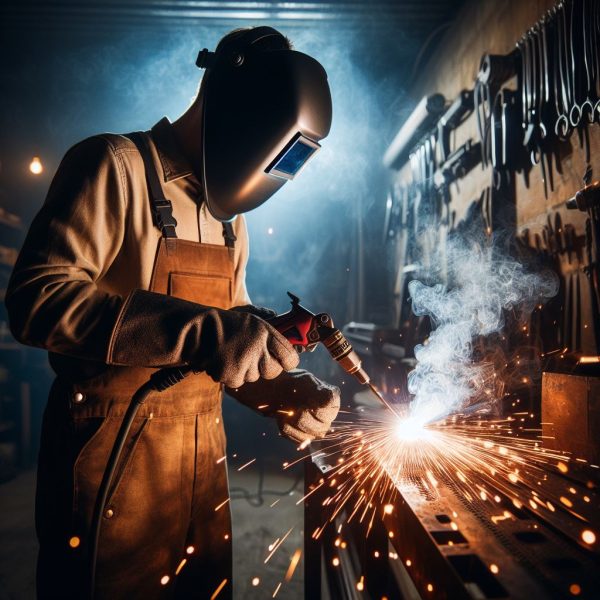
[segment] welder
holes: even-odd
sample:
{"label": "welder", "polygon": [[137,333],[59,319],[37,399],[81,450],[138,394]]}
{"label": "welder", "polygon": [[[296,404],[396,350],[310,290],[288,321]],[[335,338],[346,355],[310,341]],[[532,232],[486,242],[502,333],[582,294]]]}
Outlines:
{"label": "welder", "polygon": [[221,401],[223,387],[245,404],[277,417],[283,433],[298,443],[325,435],[339,408],[339,390],[296,368],[298,351],[267,320],[275,313],[251,306],[244,281],[249,245],[243,213],[261,205],[286,182],[294,178],[330,131],[331,99],[325,71],[315,59],[294,50],[285,36],[267,26],[232,31],[220,41],[215,51],[201,50],[196,64],[205,71],[197,97],[185,113],[172,123],[165,117],[149,131],[123,135],[101,134],[82,141],[67,152],[54,178],[45,203],[32,224],[5,295],[12,332],[21,342],[47,349],[56,376],[45,411],[38,471],[36,525],[40,547],[37,578],[38,598],[89,598],[88,548],[90,524],[99,484],[130,396],[160,367],[189,366],[198,372],[159,395],[150,396],[138,412],[115,473],[102,518],[93,598],[206,598],[231,596],[231,529]]}

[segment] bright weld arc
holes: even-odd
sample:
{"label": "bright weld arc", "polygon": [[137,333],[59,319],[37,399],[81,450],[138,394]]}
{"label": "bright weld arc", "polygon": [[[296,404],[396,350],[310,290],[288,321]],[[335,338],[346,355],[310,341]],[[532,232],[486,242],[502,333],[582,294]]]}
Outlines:
{"label": "bright weld arc", "polygon": [[[329,447],[319,449],[318,455],[328,458],[342,458],[326,476],[304,496],[303,501],[325,485],[331,486],[331,494],[322,503],[333,508],[329,522],[347,505],[351,510],[348,522],[357,516],[361,522],[366,520],[370,531],[378,505],[391,504],[396,493],[396,484],[415,476],[421,479],[424,485],[434,493],[440,480],[457,482],[467,502],[484,501],[496,503],[500,494],[517,507],[530,503],[531,491],[549,467],[565,470],[568,459],[563,454],[541,449],[535,439],[517,437],[513,418],[485,422],[478,419],[458,418],[419,427],[402,436],[403,422],[398,436],[398,419],[361,422],[362,433],[356,436],[356,423],[341,424],[331,437]],[[535,496],[544,509],[560,501],[551,494],[545,499]],[[316,528],[314,537],[318,537],[324,528]],[[345,480],[339,477],[345,473],[351,475]],[[573,516],[581,518],[576,512],[570,511]],[[336,485],[336,477],[343,482]]]}

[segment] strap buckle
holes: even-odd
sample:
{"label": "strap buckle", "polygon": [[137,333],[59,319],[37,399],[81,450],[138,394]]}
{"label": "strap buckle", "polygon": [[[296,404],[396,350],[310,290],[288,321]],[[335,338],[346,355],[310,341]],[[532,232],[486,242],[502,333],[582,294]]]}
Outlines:
{"label": "strap buckle", "polygon": [[177,222],[172,213],[172,205],[170,201],[166,199],[156,199],[154,205],[154,213],[156,222],[156,226],[162,230],[165,237],[176,237],[175,233],[175,229],[177,225]]}
{"label": "strap buckle", "polygon": [[231,222],[223,222],[223,236],[225,240],[225,246],[229,248],[233,248],[237,239],[236,235],[234,234],[233,227]]}

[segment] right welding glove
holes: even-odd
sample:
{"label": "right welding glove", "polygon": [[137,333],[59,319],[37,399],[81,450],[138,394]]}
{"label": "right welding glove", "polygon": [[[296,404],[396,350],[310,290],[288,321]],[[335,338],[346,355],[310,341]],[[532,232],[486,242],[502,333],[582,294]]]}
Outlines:
{"label": "right welding glove", "polygon": [[244,383],[264,379],[273,379],[283,371],[295,368],[299,361],[299,356],[287,339],[265,321],[249,312],[208,307],[169,296],[143,290],[135,290],[127,298],[122,308],[113,331],[109,347],[107,362],[114,365],[157,367],[188,365],[205,372],[214,380],[232,388],[240,388]]}
{"label": "right welding glove", "polygon": [[227,393],[240,402],[266,416],[276,417],[281,434],[299,444],[325,437],[338,413],[341,399],[339,388],[322,381],[311,373],[300,369],[295,369],[269,381],[259,380],[237,389],[226,389]]}

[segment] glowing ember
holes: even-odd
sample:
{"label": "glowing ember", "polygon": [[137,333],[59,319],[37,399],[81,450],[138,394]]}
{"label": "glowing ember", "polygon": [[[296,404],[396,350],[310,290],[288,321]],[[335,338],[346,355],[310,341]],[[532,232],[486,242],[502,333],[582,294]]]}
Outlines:
{"label": "glowing ember", "polygon": [[229,498],[227,499],[215,507],[215,512],[219,511],[220,509],[228,503],[230,499]]}
{"label": "glowing ember", "polygon": [[258,577],[254,577],[251,582],[254,587],[258,586],[260,582],[260,578]]}
{"label": "glowing ember", "polygon": [[170,578],[168,575],[164,575],[161,579],[160,582],[162,586],[167,585],[170,580]]}
{"label": "glowing ember", "polygon": [[76,536],[74,536],[70,538],[69,542],[69,546],[74,549],[80,546],[80,538]]}
{"label": "glowing ember", "polygon": [[581,538],[585,543],[590,545],[595,543],[596,541],[596,536],[594,532],[590,530],[584,530],[581,534]]}
{"label": "glowing ember", "polygon": [[291,559],[290,564],[288,568],[284,578],[286,582],[290,581],[299,562],[302,552],[298,547],[294,553]]}
{"label": "glowing ember", "polygon": [[281,539],[278,538],[269,548],[270,553],[267,557],[264,562],[266,564],[277,550],[283,543],[291,533],[295,527],[291,527],[287,532]]}
{"label": "glowing ember", "polygon": [[243,465],[238,468],[238,472],[242,471],[244,469],[255,462],[257,458],[253,458],[253,459],[249,461]]}
{"label": "glowing ember", "polygon": [[216,589],[211,596],[210,600],[215,600],[219,594],[223,589],[227,583],[228,579],[226,577],[219,585]]}

